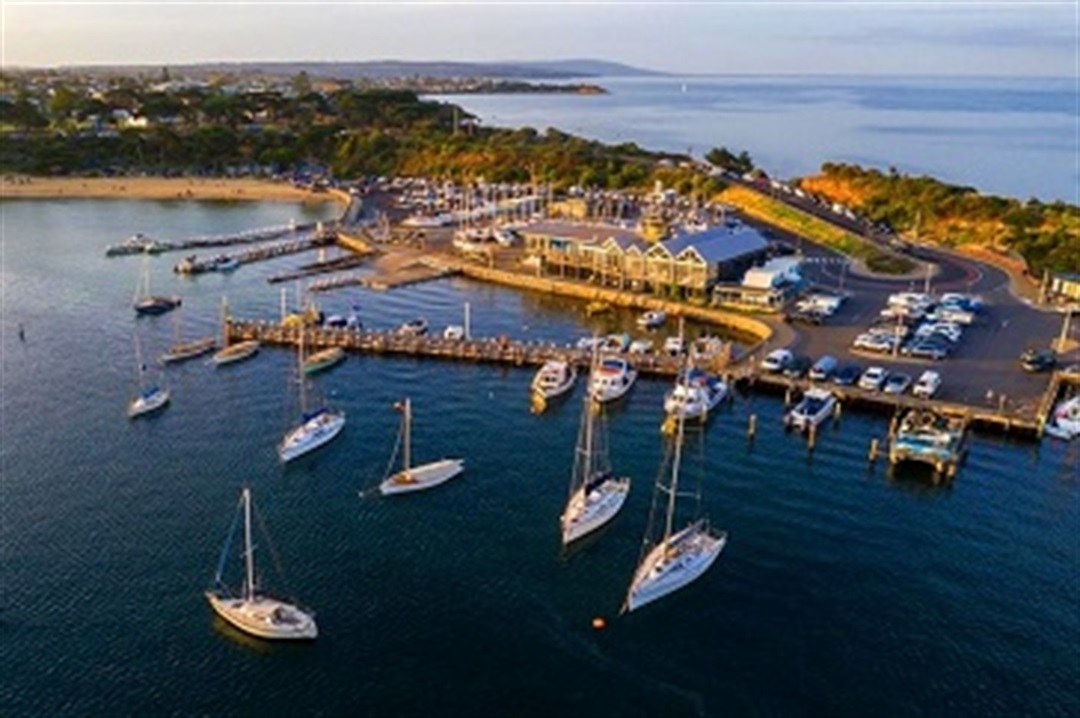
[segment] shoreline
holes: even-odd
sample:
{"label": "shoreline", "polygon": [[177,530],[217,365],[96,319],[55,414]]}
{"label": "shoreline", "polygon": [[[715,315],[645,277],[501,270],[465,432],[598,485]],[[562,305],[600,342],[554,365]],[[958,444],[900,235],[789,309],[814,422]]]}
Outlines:
{"label": "shoreline", "polygon": [[122,199],[145,200],[315,202],[338,202],[341,198],[332,192],[313,192],[282,182],[250,178],[140,177],[49,177],[3,175],[0,179],[0,200],[13,199]]}

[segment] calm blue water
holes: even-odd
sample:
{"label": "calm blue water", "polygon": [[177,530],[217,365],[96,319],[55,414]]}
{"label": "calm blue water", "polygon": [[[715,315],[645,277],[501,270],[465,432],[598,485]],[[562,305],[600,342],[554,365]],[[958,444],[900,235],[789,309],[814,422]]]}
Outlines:
{"label": "calm blue water", "polygon": [[477,115],[488,125],[550,127],[609,142],[636,142],[643,147],[703,155],[716,145],[749,152],[759,166],[780,177],[814,175],[825,161],[842,161],[930,176],[992,194],[1080,203],[1080,135],[1077,131],[1080,103],[1075,78],[904,78],[812,76],[731,76],[604,78],[596,81],[611,92],[602,96],[542,95],[446,96]]}
{"label": "calm blue water", "polygon": [[[296,206],[57,201],[3,203],[0,513],[0,711],[4,716],[173,714],[482,716],[1080,714],[1080,613],[1078,448],[978,439],[954,486],[934,489],[917,471],[894,476],[864,460],[870,439],[886,432],[885,419],[850,412],[823,434],[812,458],[799,437],[782,432],[778,399],[742,396],[689,443],[685,480],[703,480],[705,510],[731,537],[719,561],[696,585],[628,617],[616,616],[640,548],[661,448],[658,429],[664,384],[643,380],[611,418],[613,462],[635,482],[623,514],[599,540],[570,556],[560,556],[557,524],[571,467],[581,391],[540,417],[527,412],[530,370],[354,356],[314,384],[350,417],[343,436],[319,453],[282,469],[273,449],[296,411],[290,351],[265,348],[255,360],[222,370],[197,361],[167,371],[174,404],[153,421],[128,422],[123,413],[134,381],[134,331],[149,354],[170,343],[172,316],[136,320],[130,307],[140,259],[104,259],[103,247],[139,231],[167,238],[309,218]],[[244,481],[251,482],[290,588],[318,613],[321,638],[307,646],[264,645],[218,626],[203,598]],[[554,300],[458,281],[444,281],[382,294],[356,290],[325,296],[326,311],[342,311],[357,301],[369,326],[390,326],[423,313],[437,327],[460,318],[463,301],[472,304],[475,332],[565,341],[589,330],[580,313]],[[153,260],[153,289],[184,295],[183,330],[189,337],[214,331],[222,293],[241,317],[274,317],[281,297],[264,277],[311,259],[304,255],[186,280],[169,272],[176,254]],[[423,459],[462,455],[467,474],[437,491],[394,500],[357,497],[383,477],[398,419],[390,404],[407,393],[413,398],[415,452]],[[259,544],[260,566],[278,588],[269,546]],[[751,412],[759,416],[758,441],[749,447],[743,435]],[[598,614],[610,621],[602,633],[589,626]],[[26,343],[16,340],[16,323],[26,325]]]}

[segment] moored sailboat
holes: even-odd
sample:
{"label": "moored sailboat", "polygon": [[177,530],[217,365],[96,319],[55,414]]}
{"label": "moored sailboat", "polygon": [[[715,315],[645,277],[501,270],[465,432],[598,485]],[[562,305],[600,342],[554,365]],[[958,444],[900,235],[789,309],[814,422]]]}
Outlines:
{"label": "moored sailboat", "polygon": [[411,464],[411,430],[412,412],[410,399],[406,398],[403,402],[395,404],[395,408],[402,410],[402,421],[395,450],[390,462],[392,466],[399,446],[403,446],[403,465],[401,470],[389,476],[380,484],[379,491],[384,495],[407,493],[435,487],[461,474],[464,470],[464,461],[460,459],[444,459],[416,466]]}
{"label": "moored sailboat", "polygon": [[[214,586],[204,594],[214,611],[223,619],[241,631],[264,639],[281,640],[313,639],[317,637],[317,628],[313,614],[292,603],[268,596],[257,586],[252,538],[252,505],[250,489],[245,486],[242,492],[240,503],[221,555],[214,579]],[[245,573],[242,587],[238,595],[233,595],[223,582],[224,571],[233,538],[242,512],[244,523],[244,551]]]}
{"label": "moored sailboat", "polygon": [[[663,534],[651,547],[648,540],[653,528],[651,517],[643,555],[635,572],[623,606],[623,612],[630,612],[680,589],[700,577],[712,565],[726,544],[727,536],[725,532],[713,530],[706,519],[699,516],[678,532],[674,530],[684,435],[685,417],[679,413],[673,443],[670,473],[662,471],[657,479],[654,495],[652,517],[656,516],[661,496],[666,497]],[[695,494],[700,508],[700,486]]]}
{"label": "moored sailboat", "polygon": [[[626,477],[616,477],[612,469],[607,447],[603,405],[597,403],[587,391],[584,396],[578,440],[575,449],[575,460],[571,477],[569,498],[560,519],[562,543],[566,546],[607,524],[616,516],[624,504],[630,488],[630,479]],[[596,353],[594,349],[593,368],[597,365]]]}
{"label": "moored sailboat", "polygon": [[235,363],[253,357],[259,350],[261,345],[258,340],[245,340],[229,345],[228,336],[228,311],[226,299],[222,299],[222,323],[223,347],[213,355],[211,361],[217,366],[223,366]]}
{"label": "moored sailboat", "polygon": [[142,359],[141,349],[137,335],[135,339],[138,391],[137,396],[129,402],[127,410],[128,417],[133,419],[142,416],[148,415],[163,409],[169,403],[171,396],[169,390],[157,384],[148,384],[145,379],[147,368]]}
{"label": "moored sailboat", "polygon": [[314,374],[331,368],[335,366],[346,358],[346,352],[340,347],[332,347],[316,352],[305,358],[303,364],[303,372],[306,374]]}
{"label": "moored sailboat", "polygon": [[307,411],[306,386],[303,355],[303,332],[301,328],[298,346],[299,364],[298,378],[300,390],[301,422],[289,431],[278,445],[278,454],[281,462],[288,462],[312,451],[328,443],[340,433],[345,423],[345,416],[343,412],[330,410],[326,405],[311,411]]}
{"label": "moored sailboat", "polygon": [[139,315],[160,315],[181,306],[181,298],[176,296],[153,295],[150,290],[149,267],[149,252],[143,258],[140,284],[137,288],[133,304],[135,312]]}
{"label": "moored sailboat", "polygon": [[217,342],[214,336],[192,340],[182,341],[180,337],[180,313],[175,314],[176,320],[174,327],[174,344],[159,357],[160,363],[174,363],[198,357],[213,351],[216,347]]}

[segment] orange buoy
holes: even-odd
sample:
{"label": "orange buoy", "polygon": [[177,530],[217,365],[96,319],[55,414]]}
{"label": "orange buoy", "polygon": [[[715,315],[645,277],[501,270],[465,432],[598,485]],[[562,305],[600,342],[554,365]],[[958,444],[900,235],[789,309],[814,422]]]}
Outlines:
{"label": "orange buoy", "polygon": [[602,616],[597,616],[592,619],[592,627],[596,630],[603,630],[606,626],[606,621]]}

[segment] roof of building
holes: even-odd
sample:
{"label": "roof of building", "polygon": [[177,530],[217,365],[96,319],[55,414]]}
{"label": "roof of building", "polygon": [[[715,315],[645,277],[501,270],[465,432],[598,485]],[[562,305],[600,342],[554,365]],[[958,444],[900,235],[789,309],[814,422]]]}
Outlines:
{"label": "roof of building", "polygon": [[[532,223],[517,230],[522,235],[543,235],[568,239],[602,241],[610,237],[616,239],[624,250],[628,247],[631,240],[640,241],[638,234],[632,230],[616,225],[596,223],[572,222],[554,220],[546,220]],[[624,246],[623,242],[629,243]]]}
{"label": "roof of building", "polygon": [[687,248],[692,248],[708,263],[718,263],[732,260],[746,255],[765,251],[768,242],[756,230],[744,226],[736,228],[717,226],[704,231],[679,235],[663,242],[663,246],[675,257]]}
{"label": "roof of building", "polygon": [[1067,282],[1076,282],[1080,283],[1080,272],[1065,272],[1061,273],[1056,273],[1053,275],[1054,279]]}

